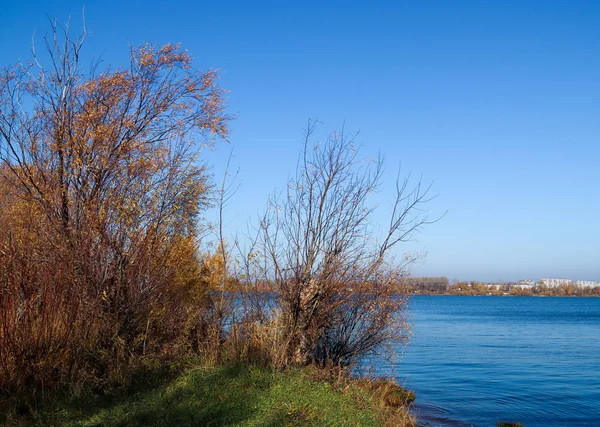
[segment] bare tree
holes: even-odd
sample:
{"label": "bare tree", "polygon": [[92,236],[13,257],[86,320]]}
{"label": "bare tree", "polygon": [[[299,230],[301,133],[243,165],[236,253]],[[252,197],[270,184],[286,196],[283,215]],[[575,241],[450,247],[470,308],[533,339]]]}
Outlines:
{"label": "bare tree", "polygon": [[374,228],[370,219],[375,210],[368,198],[382,186],[382,158],[372,161],[360,160],[354,138],[342,132],[332,133],[324,142],[311,145],[316,122],[309,122],[295,176],[289,183],[284,196],[274,196],[260,224],[261,238],[257,252],[261,258],[263,280],[274,284],[280,307],[281,322],[284,329],[284,346],[279,363],[347,365],[357,358],[381,349],[386,344],[406,341],[409,330],[406,317],[407,299],[393,292],[398,281],[406,272],[406,266],[415,260],[408,255],[394,264],[389,256],[390,250],[400,243],[408,241],[419,228],[432,222],[420,207],[429,201],[430,186],[422,186],[420,181],[413,187],[409,187],[409,178],[397,180],[395,200],[387,229],[378,240],[374,236]]}

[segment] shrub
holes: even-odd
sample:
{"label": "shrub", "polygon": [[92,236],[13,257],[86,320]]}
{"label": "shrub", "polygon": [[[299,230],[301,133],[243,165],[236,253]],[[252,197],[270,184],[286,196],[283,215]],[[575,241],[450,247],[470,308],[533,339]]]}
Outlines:
{"label": "shrub", "polygon": [[191,66],[191,57],[176,45],[155,46],[145,45],[131,50],[129,67],[84,72],[80,57],[85,33],[76,40],[54,22],[52,36],[46,39],[50,67],[42,67],[44,59],[36,56],[31,63],[4,68],[0,74],[0,156],[3,199],[0,208],[0,393],[29,393],[68,384],[75,389],[86,383],[109,383],[125,380],[128,366],[139,358],[185,352],[190,345],[187,334],[200,330],[211,305],[202,275],[196,240],[198,215],[207,205],[211,187],[204,167],[197,160],[200,148],[227,134],[227,117],[224,113],[223,91],[218,85],[216,71],[196,72]]}

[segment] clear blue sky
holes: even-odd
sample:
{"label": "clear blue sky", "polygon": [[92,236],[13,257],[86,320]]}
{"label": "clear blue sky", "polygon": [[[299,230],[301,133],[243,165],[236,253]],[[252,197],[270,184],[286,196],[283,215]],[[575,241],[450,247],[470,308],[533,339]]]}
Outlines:
{"label": "clear blue sky", "polygon": [[129,1],[3,1],[0,10],[0,65],[27,57],[34,29],[39,43],[48,28],[46,14],[65,20],[70,12],[77,27],[84,4],[89,35],[86,52],[114,65],[125,64],[129,44],[180,42],[196,59],[196,67],[223,69],[222,85],[231,91],[228,106],[237,119],[232,125],[231,145],[221,144],[205,157],[219,176],[231,146],[235,147],[234,167],[240,167],[241,188],[229,207],[228,222],[232,229],[255,217],[275,187],[282,188],[294,164],[307,118],[321,119],[321,136],[345,123],[347,129],[359,131],[365,155],[381,151],[387,158],[389,191],[397,165],[435,181],[434,190],[440,196],[429,204],[434,215],[449,211],[442,221],[423,230],[417,241],[401,249],[428,253],[425,262],[414,267],[413,275],[447,275],[450,279],[507,280],[553,276],[600,281],[600,1],[440,1],[340,2],[323,2]]}

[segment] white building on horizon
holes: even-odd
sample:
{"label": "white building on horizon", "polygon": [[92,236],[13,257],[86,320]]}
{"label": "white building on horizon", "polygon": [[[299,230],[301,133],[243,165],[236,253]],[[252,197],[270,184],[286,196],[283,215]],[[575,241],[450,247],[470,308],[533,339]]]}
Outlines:
{"label": "white building on horizon", "polygon": [[570,285],[574,285],[582,289],[587,288],[600,288],[600,282],[596,281],[586,280],[574,280],[562,278],[543,278],[537,283],[533,280],[521,280],[517,283],[511,286],[523,289],[531,289],[536,287],[536,285],[540,284],[549,288],[555,288]]}
{"label": "white building on horizon", "polygon": [[554,288],[571,284],[573,281],[569,279],[559,278],[542,278],[540,281],[543,285],[550,288]]}
{"label": "white building on horizon", "polygon": [[579,281],[575,281],[574,284],[582,288],[595,288],[600,287],[600,282],[584,280],[577,280]]}
{"label": "white building on horizon", "polygon": [[535,281],[533,280],[520,280],[517,284],[511,285],[514,287],[520,288],[523,289],[531,289],[535,287]]}

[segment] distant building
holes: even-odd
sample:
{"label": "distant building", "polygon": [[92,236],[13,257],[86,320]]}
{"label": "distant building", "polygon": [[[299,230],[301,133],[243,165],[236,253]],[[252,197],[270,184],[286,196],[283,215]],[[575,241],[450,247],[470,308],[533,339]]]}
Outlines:
{"label": "distant building", "polygon": [[535,281],[533,280],[521,280],[517,283],[512,285],[513,287],[523,289],[533,289],[535,286]]}
{"label": "distant building", "polygon": [[593,281],[589,281],[579,280],[574,282],[575,285],[581,288],[595,288],[600,287],[600,282]]}
{"label": "distant building", "polygon": [[545,278],[541,279],[542,286],[543,285],[549,288],[554,288],[567,285],[572,284],[572,280],[568,279],[558,278]]}

